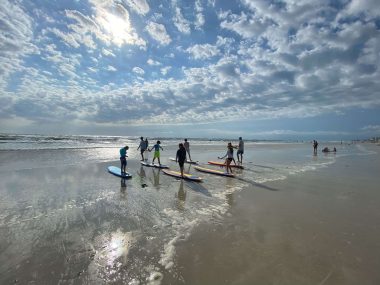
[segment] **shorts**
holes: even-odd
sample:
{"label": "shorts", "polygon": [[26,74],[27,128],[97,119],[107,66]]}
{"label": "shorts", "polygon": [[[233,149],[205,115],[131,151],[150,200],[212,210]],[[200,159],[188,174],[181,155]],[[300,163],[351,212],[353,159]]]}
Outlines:
{"label": "shorts", "polygon": [[154,158],[160,158],[160,152],[159,151],[155,151],[154,154]]}
{"label": "shorts", "polygon": [[182,167],[184,166],[185,161],[184,160],[182,161],[178,161],[179,166]]}
{"label": "shorts", "polygon": [[231,162],[233,159],[234,158],[227,158],[227,160]]}
{"label": "shorts", "polygon": [[243,154],[245,152],[242,150],[238,150],[237,152],[238,156],[239,154]]}
{"label": "shorts", "polygon": [[146,149],[142,149],[140,151],[142,155],[144,153]]}

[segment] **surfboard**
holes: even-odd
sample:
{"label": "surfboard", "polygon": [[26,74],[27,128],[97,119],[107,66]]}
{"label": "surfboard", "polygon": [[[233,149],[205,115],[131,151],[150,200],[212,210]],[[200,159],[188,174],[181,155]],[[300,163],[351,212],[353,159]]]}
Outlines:
{"label": "surfboard", "polygon": [[112,166],[108,166],[108,172],[114,175],[119,177],[129,179],[127,178],[132,178],[132,175],[127,172],[122,174],[121,171],[122,170],[118,167]]}
{"label": "surfboard", "polygon": [[229,177],[235,177],[234,174],[228,173],[223,171],[211,169],[198,166],[194,166],[194,170],[195,169],[202,172],[213,174]]}
{"label": "surfboard", "polygon": [[[224,166],[225,168],[226,164],[224,162],[208,161],[208,164],[220,166]],[[232,167],[243,169],[245,168],[241,165],[236,164],[238,165],[236,165],[232,163],[229,165]]]}
{"label": "surfboard", "polygon": [[[186,160],[185,163],[197,165],[199,163],[195,161],[190,161]],[[176,159],[174,158],[168,158],[172,161],[176,161]]]}
{"label": "surfboard", "polygon": [[198,176],[190,174],[184,173],[184,177],[181,177],[181,173],[176,171],[173,171],[165,169],[161,171],[163,171],[166,174],[177,178],[181,178],[193,181],[200,182],[202,181],[202,178]]}
{"label": "surfboard", "polygon": [[148,167],[153,167],[162,169],[166,169],[170,168],[166,165],[162,164],[161,165],[159,164],[154,163],[156,164],[154,164],[143,161],[141,161],[141,164]]}

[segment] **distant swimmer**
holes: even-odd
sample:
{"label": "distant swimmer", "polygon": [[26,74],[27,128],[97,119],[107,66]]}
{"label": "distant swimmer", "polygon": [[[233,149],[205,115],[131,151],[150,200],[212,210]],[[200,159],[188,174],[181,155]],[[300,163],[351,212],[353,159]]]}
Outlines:
{"label": "distant swimmer", "polygon": [[192,161],[190,153],[190,145],[186,138],[184,139],[184,143],[183,145],[189,157],[189,160]]}
{"label": "distant swimmer", "polygon": [[234,160],[233,154],[234,150],[233,152],[234,147],[232,146],[231,142],[229,142],[227,148],[227,152],[223,157],[219,157],[217,158],[222,159],[226,158],[225,165],[226,163],[226,172],[229,173],[233,173],[230,165],[233,160]]}
{"label": "distant swimmer", "polygon": [[[243,162],[244,146],[244,140],[243,142],[242,137],[239,137],[239,141],[237,155],[238,162],[242,164]],[[240,155],[240,160],[239,158]]]}
{"label": "distant swimmer", "polygon": [[129,148],[130,147],[126,146],[122,148],[121,148],[119,152],[120,152],[121,171],[121,173],[126,173],[126,168],[127,162],[126,157],[128,157],[127,155],[127,151]]}
{"label": "distant swimmer", "polygon": [[161,165],[160,160],[160,149],[163,150],[163,149],[160,145],[161,142],[158,140],[156,143],[149,151],[150,153],[154,148],[155,152],[154,150],[154,155],[152,163],[153,165],[155,160],[157,157],[159,165]]}
{"label": "distant swimmer", "polygon": [[140,143],[138,148],[136,149],[139,150],[140,148],[141,157],[141,161],[142,161],[146,160],[144,158],[144,152],[146,151],[147,147],[146,148],[146,143],[143,138],[142,136],[140,139]]}
{"label": "distant swimmer", "polygon": [[336,148],[334,146],[333,150],[331,150],[327,147],[326,146],[323,150],[322,148],[322,152],[326,153],[327,152],[337,152]]}
{"label": "distant swimmer", "polygon": [[182,177],[183,177],[184,165],[184,164],[186,160],[186,150],[183,144],[181,142],[179,145],[179,149],[177,150],[176,157],[176,162],[178,162],[180,168],[181,176]]}

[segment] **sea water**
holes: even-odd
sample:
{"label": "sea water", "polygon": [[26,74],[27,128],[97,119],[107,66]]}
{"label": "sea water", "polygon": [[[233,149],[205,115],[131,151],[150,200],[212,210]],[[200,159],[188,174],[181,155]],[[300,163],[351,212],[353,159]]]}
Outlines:
{"label": "sea water", "polygon": [[[266,182],[284,179],[292,175],[327,167],[335,162],[341,156],[365,153],[366,149],[355,145],[339,145],[337,153],[313,155],[311,143],[245,141],[244,170],[233,169],[237,178],[227,178],[198,172],[190,165],[185,165],[185,171],[203,177],[204,183],[187,182],[167,176],[158,169],[140,166],[140,154],[138,150],[139,137],[82,136],[1,135],[0,140],[0,173],[1,177],[0,204],[0,261],[1,283],[17,280],[24,282],[63,282],[96,283],[111,282],[131,284],[159,284],[166,274],[183,283],[176,267],[176,243],[184,243],[198,225],[206,223],[222,223],[232,204],[234,193],[250,190],[254,187],[276,191],[265,185]],[[215,160],[226,153],[227,140],[190,139],[191,157],[203,166],[215,169],[221,168],[207,165],[208,160]],[[109,165],[119,166],[119,148],[129,145],[127,171],[134,176],[131,180],[124,180],[108,174],[105,168]],[[178,170],[178,165],[168,159],[175,156],[180,139],[166,139],[162,138],[161,162],[169,165],[171,169]],[[146,152],[146,158],[152,161],[152,153]],[[332,143],[321,143],[326,146],[333,147]],[[151,147],[156,139],[150,139]]]}

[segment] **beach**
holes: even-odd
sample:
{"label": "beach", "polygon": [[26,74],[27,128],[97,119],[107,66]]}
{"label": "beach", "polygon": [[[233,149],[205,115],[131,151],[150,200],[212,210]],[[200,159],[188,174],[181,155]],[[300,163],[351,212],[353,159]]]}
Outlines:
{"label": "beach", "polygon": [[[234,169],[237,178],[226,178],[195,171],[191,165],[185,165],[185,171],[203,177],[203,183],[183,181],[165,175],[158,169],[140,166],[137,138],[118,137],[94,138],[75,137],[51,138],[29,138],[1,144],[0,156],[0,283],[40,284],[291,284],[379,284],[380,259],[379,194],[378,190],[380,162],[379,147],[372,144],[337,145],[338,153],[313,156],[311,143],[305,142],[246,142],[244,170]],[[207,162],[225,154],[227,141],[190,140],[192,158],[207,168]],[[107,165],[119,166],[118,150],[127,143],[130,147],[127,169],[133,179],[124,180],[107,173]],[[162,140],[162,161],[175,171],[179,167],[168,158],[175,156],[179,139]]]}

